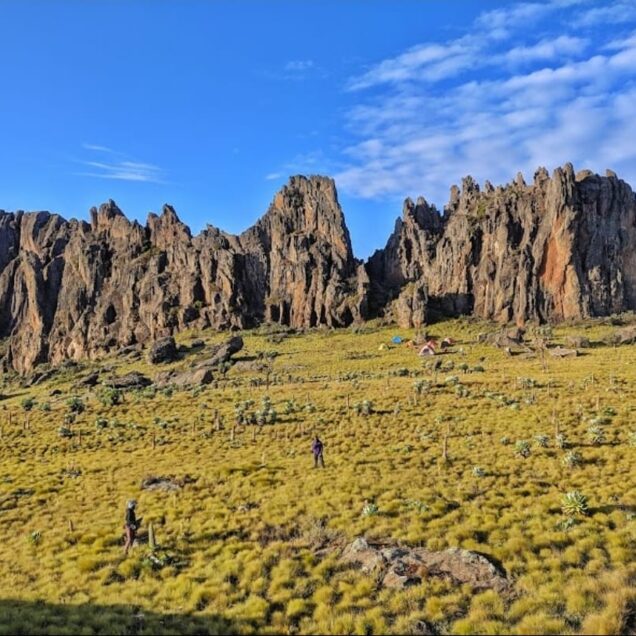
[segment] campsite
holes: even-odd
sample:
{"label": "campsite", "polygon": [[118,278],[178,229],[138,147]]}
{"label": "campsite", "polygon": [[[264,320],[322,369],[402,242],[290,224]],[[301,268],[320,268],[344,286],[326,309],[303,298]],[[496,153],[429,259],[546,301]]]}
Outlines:
{"label": "campsite", "polygon": [[[228,336],[209,330],[178,334],[178,359],[157,366],[129,349],[100,361],[69,364],[30,384],[8,375],[1,389],[0,432],[1,633],[278,633],[617,633],[632,629],[636,596],[634,554],[636,535],[636,432],[634,428],[636,347],[620,339],[632,316],[553,327],[528,326],[521,340],[494,324],[468,319],[442,321],[419,333],[371,322],[344,330],[314,329],[302,332],[270,326],[240,333],[244,345],[197,385],[191,374]],[[126,500],[136,499],[142,526],[129,556],[122,553],[122,515]],[[324,444],[325,469],[314,470],[310,444],[317,434]],[[564,358],[550,353],[574,347],[578,355]]]}

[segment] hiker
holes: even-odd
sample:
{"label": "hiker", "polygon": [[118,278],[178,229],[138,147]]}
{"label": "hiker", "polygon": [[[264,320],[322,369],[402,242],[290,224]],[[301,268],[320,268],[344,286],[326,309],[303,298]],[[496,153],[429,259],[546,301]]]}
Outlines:
{"label": "hiker", "polygon": [[322,442],[317,435],[315,437],[312,444],[312,452],[314,456],[314,468],[317,468],[320,463],[321,468],[325,468],[323,453],[324,446]]}
{"label": "hiker", "polygon": [[133,545],[139,524],[137,520],[135,511],[137,502],[133,500],[128,501],[125,516],[125,522],[124,526],[125,532],[124,554],[127,555],[129,550]]}

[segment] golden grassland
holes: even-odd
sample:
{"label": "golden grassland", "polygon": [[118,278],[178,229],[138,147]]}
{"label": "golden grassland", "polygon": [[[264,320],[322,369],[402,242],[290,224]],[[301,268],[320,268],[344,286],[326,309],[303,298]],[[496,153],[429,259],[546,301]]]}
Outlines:
{"label": "golden grassland", "polygon": [[[28,388],[6,381],[0,406],[0,633],[112,634],[145,633],[407,633],[422,619],[441,633],[617,633],[634,628],[636,605],[636,423],[636,346],[609,347],[599,343],[574,359],[522,359],[476,341],[485,324],[456,319],[431,326],[432,333],[457,339],[454,353],[438,356],[444,367],[437,371],[404,345],[378,350],[399,329],[368,325],[358,330],[320,331],[278,339],[265,329],[245,333],[240,362],[203,389],[127,392],[121,404],[106,405],[99,387],[77,389],[76,382],[99,363],[61,373],[44,385]],[[499,562],[514,582],[514,595],[505,598],[432,578],[405,590],[378,589],[373,579],[341,564],[325,545],[340,545],[358,536],[438,549],[456,546],[480,552]],[[159,565],[148,559],[148,545],[139,545],[124,559],[121,538],[125,502],[134,496],[145,529],[151,521],[164,559]],[[274,424],[236,426],[236,404],[253,399],[249,412],[259,409],[266,395],[277,415]],[[174,492],[140,490],[140,481],[147,475],[191,476],[193,482]],[[582,334],[598,342],[614,329],[607,321],[554,329],[553,342],[560,343],[567,334]],[[564,493],[576,490],[588,497],[589,514],[569,517],[560,509]],[[159,367],[112,358],[100,362],[121,373],[135,369],[153,376]],[[326,470],[314,470],[309,447],[314,431],[325,441]],[[207,332],[181,334],[181,344],[201,336],[209,345],[225,335]],[[79,397],[86,409],[68,423],[69,397]],[[206,354],[193,352],[165,368],[186,368]],[[530,455],[524,458],[515,453],[519,439],[529,441]],[[270,370],[256,370],[245,363],[260,356]],[[581,455],[572,467],[563,463],[568,452]],[[361,514],[366,502],[377,505],[377,514]],[[26,397],[35,400],[30,412],[23,408]],[[68,427],[73,437],[61,437],[60,427]]]}

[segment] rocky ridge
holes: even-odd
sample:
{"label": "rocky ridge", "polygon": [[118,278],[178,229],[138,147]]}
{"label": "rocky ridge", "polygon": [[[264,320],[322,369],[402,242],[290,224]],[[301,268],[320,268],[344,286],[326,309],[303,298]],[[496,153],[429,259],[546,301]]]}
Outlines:
{"label": "rocky ridge", "polygon": [[487,182],[482,189],[471,177],[464,178],[461,189],[454,186],[443,215],[421,197],[414,203],[408,199],[385,248],[376,252],[365,264],[355,258],[333,180],[323,177],[293,177],[274,198],[264,217],[237,237],[210,226],[194,237],[172,207],[166,204],[160,215],[150,214],[145,225],[128,220],[113,201],[91,210],[90,223],[45,212],[0,212],[0,354],[4,368],[26,373],[39,363],[99,356],[111,351],[158,340],[186,328],[245,329],[267,321],[299,328],[319,326],[341,327],[380,315],[405,327],[418,327],[435,315],[470,314],[503,322],[556,321],[606,315],[636,308],[636,203],[631,187],[609,170],[604,178],[585,170],[576,174],[569,163],[550,174],[540,168],[529,185],[519,175],[513,183],[495,188]]}
{"label": "rocky ridge", "polygon": [[367,265],[371,281],[371,304],[406,327],[421,324],[430,312],[445,315],[472,314],[481,318],[523,324],[527,321],[552,322],[606,315],[636,309],[636,203],[631,187],[609,170],[604,178],[586,170],[575,173],[570,163],[550,174],[543,168],[538,169],[531,184],[526,184],[520,173],[512,184],[495,188],[487,181],[483,189],[470,177],[464,178],[461,189],[453,186],[449,203],[441,217],[421,198],[415,205],[407,199],[403,214],[385,248],[372,256]]}

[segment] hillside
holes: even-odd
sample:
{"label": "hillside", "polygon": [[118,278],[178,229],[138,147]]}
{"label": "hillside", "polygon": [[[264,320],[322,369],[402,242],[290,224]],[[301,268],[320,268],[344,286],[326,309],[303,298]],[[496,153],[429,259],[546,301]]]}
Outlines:
{"label": "hillside", "polygon": [[[437,323],[428,336],[456,340],[449,352],[424,359],[404,344],[390,344],[396,332],[406,339],[414,334],[370,323],[357,328],[299,333],[268,327],[243,333],[244,347],[202,384],[180,385],[160,381],[170,370],[188,373],[207,359],[225,336],[209,329],[181,333],[179,359],[156,367],[134,353],[66,366],[36,386],[5,378],[0,405],[0,569],[0,633],[358,633],[633,633],[636,581],[633,555],[636,530],[635,346],[610,344],[634,339],[634,327],[613,325],[619,318],[527,332],[525,342],[509,351],[486,343],[483,333],[500,337],[494,324],[465,319]],[[472,582],[434,568],[421,568],[409,584],[400,573],[380,579],[346,560],[346,549],[358,537],[380,544],[475,559],[470,553],[444,552],[454,547],[481,554],[496,574],[494,582]],[[143,541],[124,559],[121,540],[125,501],[137,498]],[[135,371],[156,384],[114,391],[116,379]],[[315,433],[324,441],[326,469],[314,469],[309,447]],[[151,523],[157,546],[153,552],[143,540]],[[576,343],[576,357],[561,357]]]}

